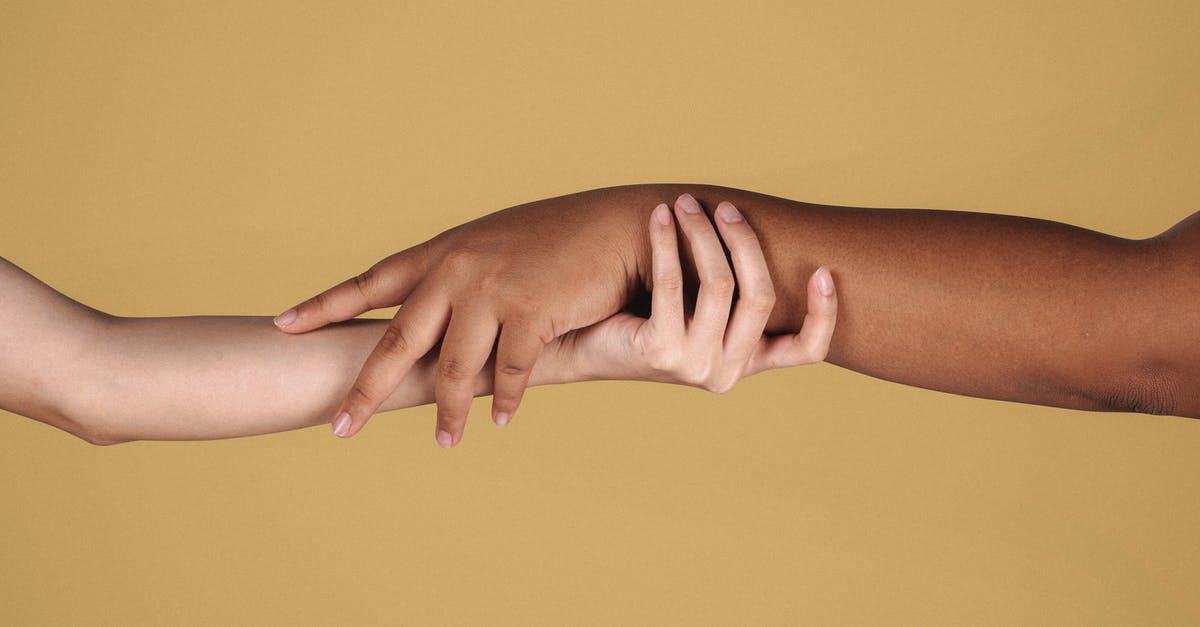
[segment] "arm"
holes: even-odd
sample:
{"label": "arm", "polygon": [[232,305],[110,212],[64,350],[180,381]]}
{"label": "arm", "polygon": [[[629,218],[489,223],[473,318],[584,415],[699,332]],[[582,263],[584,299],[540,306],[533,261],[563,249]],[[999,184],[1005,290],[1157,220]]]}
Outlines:
{"label": "arm", "polygon": [[[439,426],[459,426],[469,404],[461,382],[473,375],[500,327],[513,330],[498,342],[503,371],[498,374],[492,414],[515,412],[531,360],[545,341],[614,313],[652,285],[648,240],[637,230],[637,210],[691,191],[710,212],[722,200],[732,201],[761,234],[768,267],[774,278],[804,276],[821,262],[831,267],[843,289],[841,321],[828,361],[868,374],[907,384],[968,395],[1080,409],[1138,411],[1200,417],[1200,223],[1196,215],[1154,239],[1133,241],[1049,221],[978,213],[821,206],[717,186],[656,184],[601,189],[533,202],[494,213],[381,261],[366,272],[283,313],[277,322],[287,333],[303,333],[374,308],[406,303],[372,353],[337,412],[352,416],[356,433],[418,355],[444,335],[444,349],[436,384]],[[768,331],[797,330],[806,312],[803,292],[781,282]],[[700,210],[686,194],[675,202]],[[614,254],[604,255],[593,248],[598,241]],[[535,310],[520,303],[540,302]]]}
{"label": "arm", "polygon": [[[299,428],[316,424],[333,407],[350,382],[356,366],[366,355],[386,324],[380,321],[359,321],[333,326],[301,339],[278,334],[268,317],[117,318],[76,303],[4,259],[0,261],[0,408],[45,422],[99,445],[138,439],[184,440],[225,438]],[[385,407],[396,408],[427,403],[431,398],[432,361],[424,360],[387,400]]]}
{"label": "arm", "polygon": [[[959,394],[1078,409],[1130,411],[1200,417],[1200,213],[1157,237],[1134,241],[1045,220],[965,212],[819,206],[721,187],[686,186],[706,208],[726,199],[739,206],[761,235],[769,266],[774,276],[793,276],[822,263],[832,267],[843,299],[838,332],[827,359],[832,363],[892,381]],[[805,311],[804,296],[787,284],[779,284],[779,302],[767,330],[796,329]],[[670,197],[684,186],[647,186],[649,198]]]}
{"label": "arm", "polygon": [[[50,424],[98,445],[139,439],[182,440],[227,438],[301,428],[321,423],[353,381],[356,370],[387,326],[386,321],[356,320],[300,336],[281,335],[266,317],[116,318],[88,308],[65,297],[6,260],[0,262],[0,407]],[[698,242],[693,251],[706,279],[700,289],[707,325],[685,324],[680,263],[672,222],[665,207],[658,207],[649,222],[655,271],[661,287],[654,293],[655,311],[649,320],[624,313],[551,342],[532,370],[532,386],[581,380],[633,378],[723,390],[742,377],[765,369],[820,361],[828,347],[836,316],[836,299],[827,270],[809,279],[811,321],[800,334],[764,338],[761,333],[775,297],[757,239],[747,224],[721,224],[720,231],[735,258],[731,271],[716,234],[706,219],[689,220],[683,231]],[[437,353],[423,356],[382,405],[386,410],[432,402]],[[721,276],[735,277],[745,293],[731,312],[731,295],[720,289]],[[473,382],[474,395],[491,392],[493,364],[489,361]]]}

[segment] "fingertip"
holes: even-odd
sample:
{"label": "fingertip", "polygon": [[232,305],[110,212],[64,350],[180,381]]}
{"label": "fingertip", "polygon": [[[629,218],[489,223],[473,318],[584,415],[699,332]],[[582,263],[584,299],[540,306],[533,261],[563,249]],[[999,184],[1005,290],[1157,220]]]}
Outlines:
{"label": "fingertip", "polygon": [[454,447],[454,438],[451,433],[443,429],[438,429],[436,436],[436,441],[441,448],[448,449]]}
{"label": "fingertip", "polygon": [[814,274],[815,283],[820,294],[826,298],[831,298],[834,294],[835,288],[833,278],[828,268],[824,266],[820,266]]}
{"label": "fingertip", "polygon": [[738,210],[730,201],[722,201],[717,207],[716,212],[723,222],[731,224],[745,221],[742,215]]}
{"label": "fingertip", "polygon": [[690,193],[683,193],[678,198],[676,202],[676,207],[685,213],[692,214],[699,214],[702,210],[697,200]]}
{"label": "fingertip", "polygon": [[345,438],[350,437],[353,424],[352,416],[347,412],[341,411],[332,423],[332,428],[334,435],[340,438]]}
{"label": "fingertip", "polygon": [[661,203],[655,207],[652,217],[655,222],[662,226],[668,226],[671,224],[672,218],[668,207],[666,203]]}
{"label": "fingertip", "polygon": [[273,322],[277,328],[284,330],[295,322],[298,314],[295,308],[291,308],[275,317]]}
{"label": "fingertip", "polygon": [[502,383],[498,386],[505,388],[500,396],[493,395],[491,411],[492,420],[496,426],[502,428],[508,425],[511,421],[519,407],[524,391],[524,387],[514,395],[512,390],[509,390],[506,384]]}
{"label": "fingertip", "polygon": [[274,325],[281,331],[291,334],[299,334],[314,330],[328,324],[329,321],[313,317],[315,313],[305,302],[280,314],[273,319]]}

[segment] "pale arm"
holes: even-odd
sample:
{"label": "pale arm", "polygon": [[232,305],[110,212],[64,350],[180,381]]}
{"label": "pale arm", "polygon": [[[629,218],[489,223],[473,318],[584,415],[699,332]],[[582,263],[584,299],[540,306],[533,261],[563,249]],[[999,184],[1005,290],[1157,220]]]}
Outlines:
{"label": "pale arm", "polygon": [[[122,318],[106,315],[69,299],[6,260],[0,259],[0,376],[0,408],[51,424],[98,445],[138,439],[177,440],[228,438],[301,428],[323,422],[352,382],[357,368],[377,341],[387,321],[351,321],[300,338],[279,333],[268,317],[232,317]],[[432,402],[433,356],[422,360],[385,403],[387,410]],[[538,384],[553,383],[570,374],[556,352],[549,352],[533,377]],[[490,377],[479,376],[477,394],[489,393]]]}
{"label": "pale arm", "polygon": [[[116,318],[88,308],[69,299],[7,261],[0,262],[0,407],[51,424],[98,445],[139,439],[186,440],[226,438],[295,429],[320,424],[354,380],[354,374],[387,326],[387,321],[355,320],[299,336],[280,334],[268,318],[238,317]],[[655,295],[656,313],[648,320],[623,313],[550,342],[533,367],[531,385],[620,378],[684,384],[719,391],[729,389],[738,379],[762,370],[820,361],[826,353],[836,318],[836,298],[828,271],[815,272],[808,282],[810,320],[803,333],[765,338],[761,335],[775,295],[756,235],[744,221],[719,221],[717,230],[701,215],[682,215],[682,232],[707,277],[697,289],[707,306],[697,313],[707,324],[685,324],[680,263],[674,223],[664,205],[646,221],[654,243],[656,276],[665,277]],[[435,399],[436,352],[423,356],[382,405],[386,410],[425,404]],[[474,395],[490,394],[494,362],[490,358],[473,382]],[[733,309],[725,278],[735,279],[744,292]],[[731,268],[719,241],[723,238],[734,259]]]}

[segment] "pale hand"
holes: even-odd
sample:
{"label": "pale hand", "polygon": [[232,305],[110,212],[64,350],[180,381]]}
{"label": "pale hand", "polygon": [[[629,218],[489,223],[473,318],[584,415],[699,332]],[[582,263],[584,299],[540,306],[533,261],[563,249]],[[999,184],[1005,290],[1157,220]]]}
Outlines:
{"label": "pale hand", "polygon": [[[727,391],[740,379],[764,370],[820,362],[826,357],[836,322],[837,299],[830,270],[820,267],[807,281],[807,315],[799,333],[767,337],[762,334],[775,301],[774,287],[756,235],[733,205],[725,201],[716,207],[716,225],[733,261],[732,271],[709,220],[690,197],[682,197],[675,203],[675,216],[690,246],[700,281],[696,310],[689,318],[684,307],[682,274],[672,213],[665,204],[656,207],[649,222],[653,277],[652,310],[649,319],[622,312],[590,327],[566,334],[546,350],[555,352],[558,362],[569,366],[575,379],[629,379],[688,385],[719,393]],[[739,291],[737,302],[730,314],[735,282]]]}

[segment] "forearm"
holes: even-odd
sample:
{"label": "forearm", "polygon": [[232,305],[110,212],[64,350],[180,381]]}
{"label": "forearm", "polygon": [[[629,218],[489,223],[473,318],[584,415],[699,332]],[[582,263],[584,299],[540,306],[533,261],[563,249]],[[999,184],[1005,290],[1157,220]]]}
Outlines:
{"label": "forearm", "polygon": [[[72,393],[71,414],[91,432],[91,439],[99,442],[135,440],[204,440],[278,432],[326,423],[386,327],[387,320],[357,320],[335,325],[299,337],[280,333],[267,317],[202,316],[171,318],[110,318],[99,323],[94,358],[88,361]],[[418,363],[380,409],[389,410],[433,402],[436,354],[432,353]],[[558,353],[551,350],[535,369],[530,382],[534,385],[557,382],[563,372],[554,361]],[[492,371],[491,362],[475,379],[476,396],[491,393]]]}
{"label": "forearm", "polygon": [[[93,338],[95,348],[83,366],[77,389],[71,390],[71,414],[93,434],[90,439],[102,441],[215,439],[296,429],[324,422],[350,383],[357,364],[363,360],[381,331],[381,323],[362,321],[336,326],[300,338],[278,333],[268,317],[199,317],[167,318],[108,318],[98,321]],[[419,385],[415,377],[392,394],[391,407],[418,403]]]}
{"label": "forearm", "polygon": [[[143,439],[174,440],[227,438],[295,429],[325,423],[387,325],[387,320],[357,320],[300,336],[284,335],[265,317],[114,318],[76,303],[7,261],[0,259],[0,398],[0,408],[48,423],[97,444]],[[383,410],[432,403],[436,354],[424,357],[383,405]],[[557,350],[548,350],[531,375],[533,385],[564,381],[572,370]],[[491,393],[491,363],[475,381],[477,395]]]}
{"label": "forearm", "polygon": [[837,279],[840,302],[838,326],[827,361],[883,379],[960,394],[1091,410],[1121,409],[1200,416],[1200,364],[1194,342],[1200,335],[1200,287],[1194,234],[1134,241],[1043,220],[964,212],[846,208],[814,205],[728,188],[692,185],[648,185],[617,189],[616,196],[642,195],[637,204],[647,207],[691,192],[709,212],[723,199],[737,204],[760,236],[779,297],[768,330],[795,331],[805,315],[804,280],[819,265],[829,265]]}

